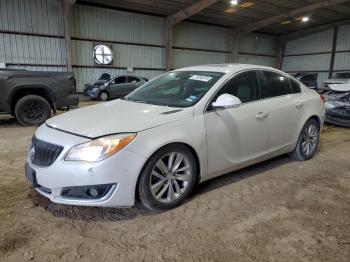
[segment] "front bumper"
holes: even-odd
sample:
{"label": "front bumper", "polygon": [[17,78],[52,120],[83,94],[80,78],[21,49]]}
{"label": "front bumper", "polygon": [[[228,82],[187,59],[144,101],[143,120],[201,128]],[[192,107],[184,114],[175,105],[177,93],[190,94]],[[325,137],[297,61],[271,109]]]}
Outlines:
{"label": "front bumper", "polygon": [[327,112],[325,118],[325,122],[336,125],[340,126],[349,127],[350,127],[350,114],[348,115],[344,115],[338,114],[338,115],[333,113]]}
{"label": "front bumper", "polygon": [[85,92],[85,95],[92,99],[97,99],[100,91],[98,88],[93,88],[95,89],[90,89]]}
{"label": "front bumper", "polygon": [[[33,164],[29,155],[28,160],[28,166],[35,171],[36,191],[48,198],[53,202],[61,204],[84,206],[123,207],[129,207],[134,205],[136,185],[139,174],[145,162],[144,158],[130,151],[125,148],[120,151],[111,157],[102,161],[92,163],[69,161],[65,161],[64,157],[73,146],[88,141],[88,139],[65,133],[48,127],[43,124],[36,133],[36,137],[41,140],[51,143],[55,143],[59,137],[59,141],[64,141],[64,149],[53,164],[47,167],[38,166]],[[107,194],[100,198],[96,199],[86,198],[87,199],[66,197],[61,194],[66,187],[77,187],[97,185],[104,185],[107,184],[113,185]]]}

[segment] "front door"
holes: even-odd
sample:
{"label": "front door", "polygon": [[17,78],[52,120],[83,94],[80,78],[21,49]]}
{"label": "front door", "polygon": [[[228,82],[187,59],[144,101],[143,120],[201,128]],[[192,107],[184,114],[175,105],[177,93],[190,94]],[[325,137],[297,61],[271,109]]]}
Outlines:
{"label": "front door", "polygon": [[207,133],[208,157],[208,173],[212,174],[233,168],[251,160],[258,158],[266,153],[268,149],[268,115],[266,111],[266,101],[260,100],[260,94],[259,83],[256,71],[246,71],[235,76],[228,81],[216,95],[210,103],[216,100],[217,97],[222,94],[231,94],[241,99],[242,105],[237,108],[211,110],[210,106],[206,113],[205,118]]}

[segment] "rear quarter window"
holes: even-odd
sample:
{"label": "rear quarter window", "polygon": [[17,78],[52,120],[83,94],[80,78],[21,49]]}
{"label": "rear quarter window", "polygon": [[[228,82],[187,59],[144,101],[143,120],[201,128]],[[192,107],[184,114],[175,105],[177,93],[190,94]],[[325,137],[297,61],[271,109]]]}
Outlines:
{"label": "rear quarter window", "polygon": [[290,79],[292,91],[292,93],[301,93],[301,84],[297,81],[294,79]]}

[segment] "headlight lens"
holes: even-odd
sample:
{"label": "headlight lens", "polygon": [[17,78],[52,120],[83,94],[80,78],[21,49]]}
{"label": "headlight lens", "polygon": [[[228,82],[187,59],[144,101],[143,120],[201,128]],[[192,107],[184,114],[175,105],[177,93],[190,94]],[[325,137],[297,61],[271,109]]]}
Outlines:
{"label": "headlight lens", "polygon": [[135,138],[136,134],[120,134],[116,135],[108,136],[96,139],[83,144],[78,145],[74,147],[70,150],[65,158],[66,161],[79,161],[94,162],[103,160],[113,155],[119,151],[132,141]]}

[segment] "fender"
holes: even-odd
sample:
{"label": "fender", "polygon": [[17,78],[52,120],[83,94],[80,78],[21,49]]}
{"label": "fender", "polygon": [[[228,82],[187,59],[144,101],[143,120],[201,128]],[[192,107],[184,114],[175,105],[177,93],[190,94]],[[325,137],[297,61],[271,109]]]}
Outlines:
{"label": "fender", "polygon": [[29,89],[41,89],[45,91],[48,94],[50,102],[54,110],[55,108],[55,102],[56,98],[54,94],[50,88],[48,86],[42,85],[38,84],[40,85],[19,85],[14,87],[10,93],[8,97],[7,103],[10,105],[16,92],[20,91],[18,90]]}

